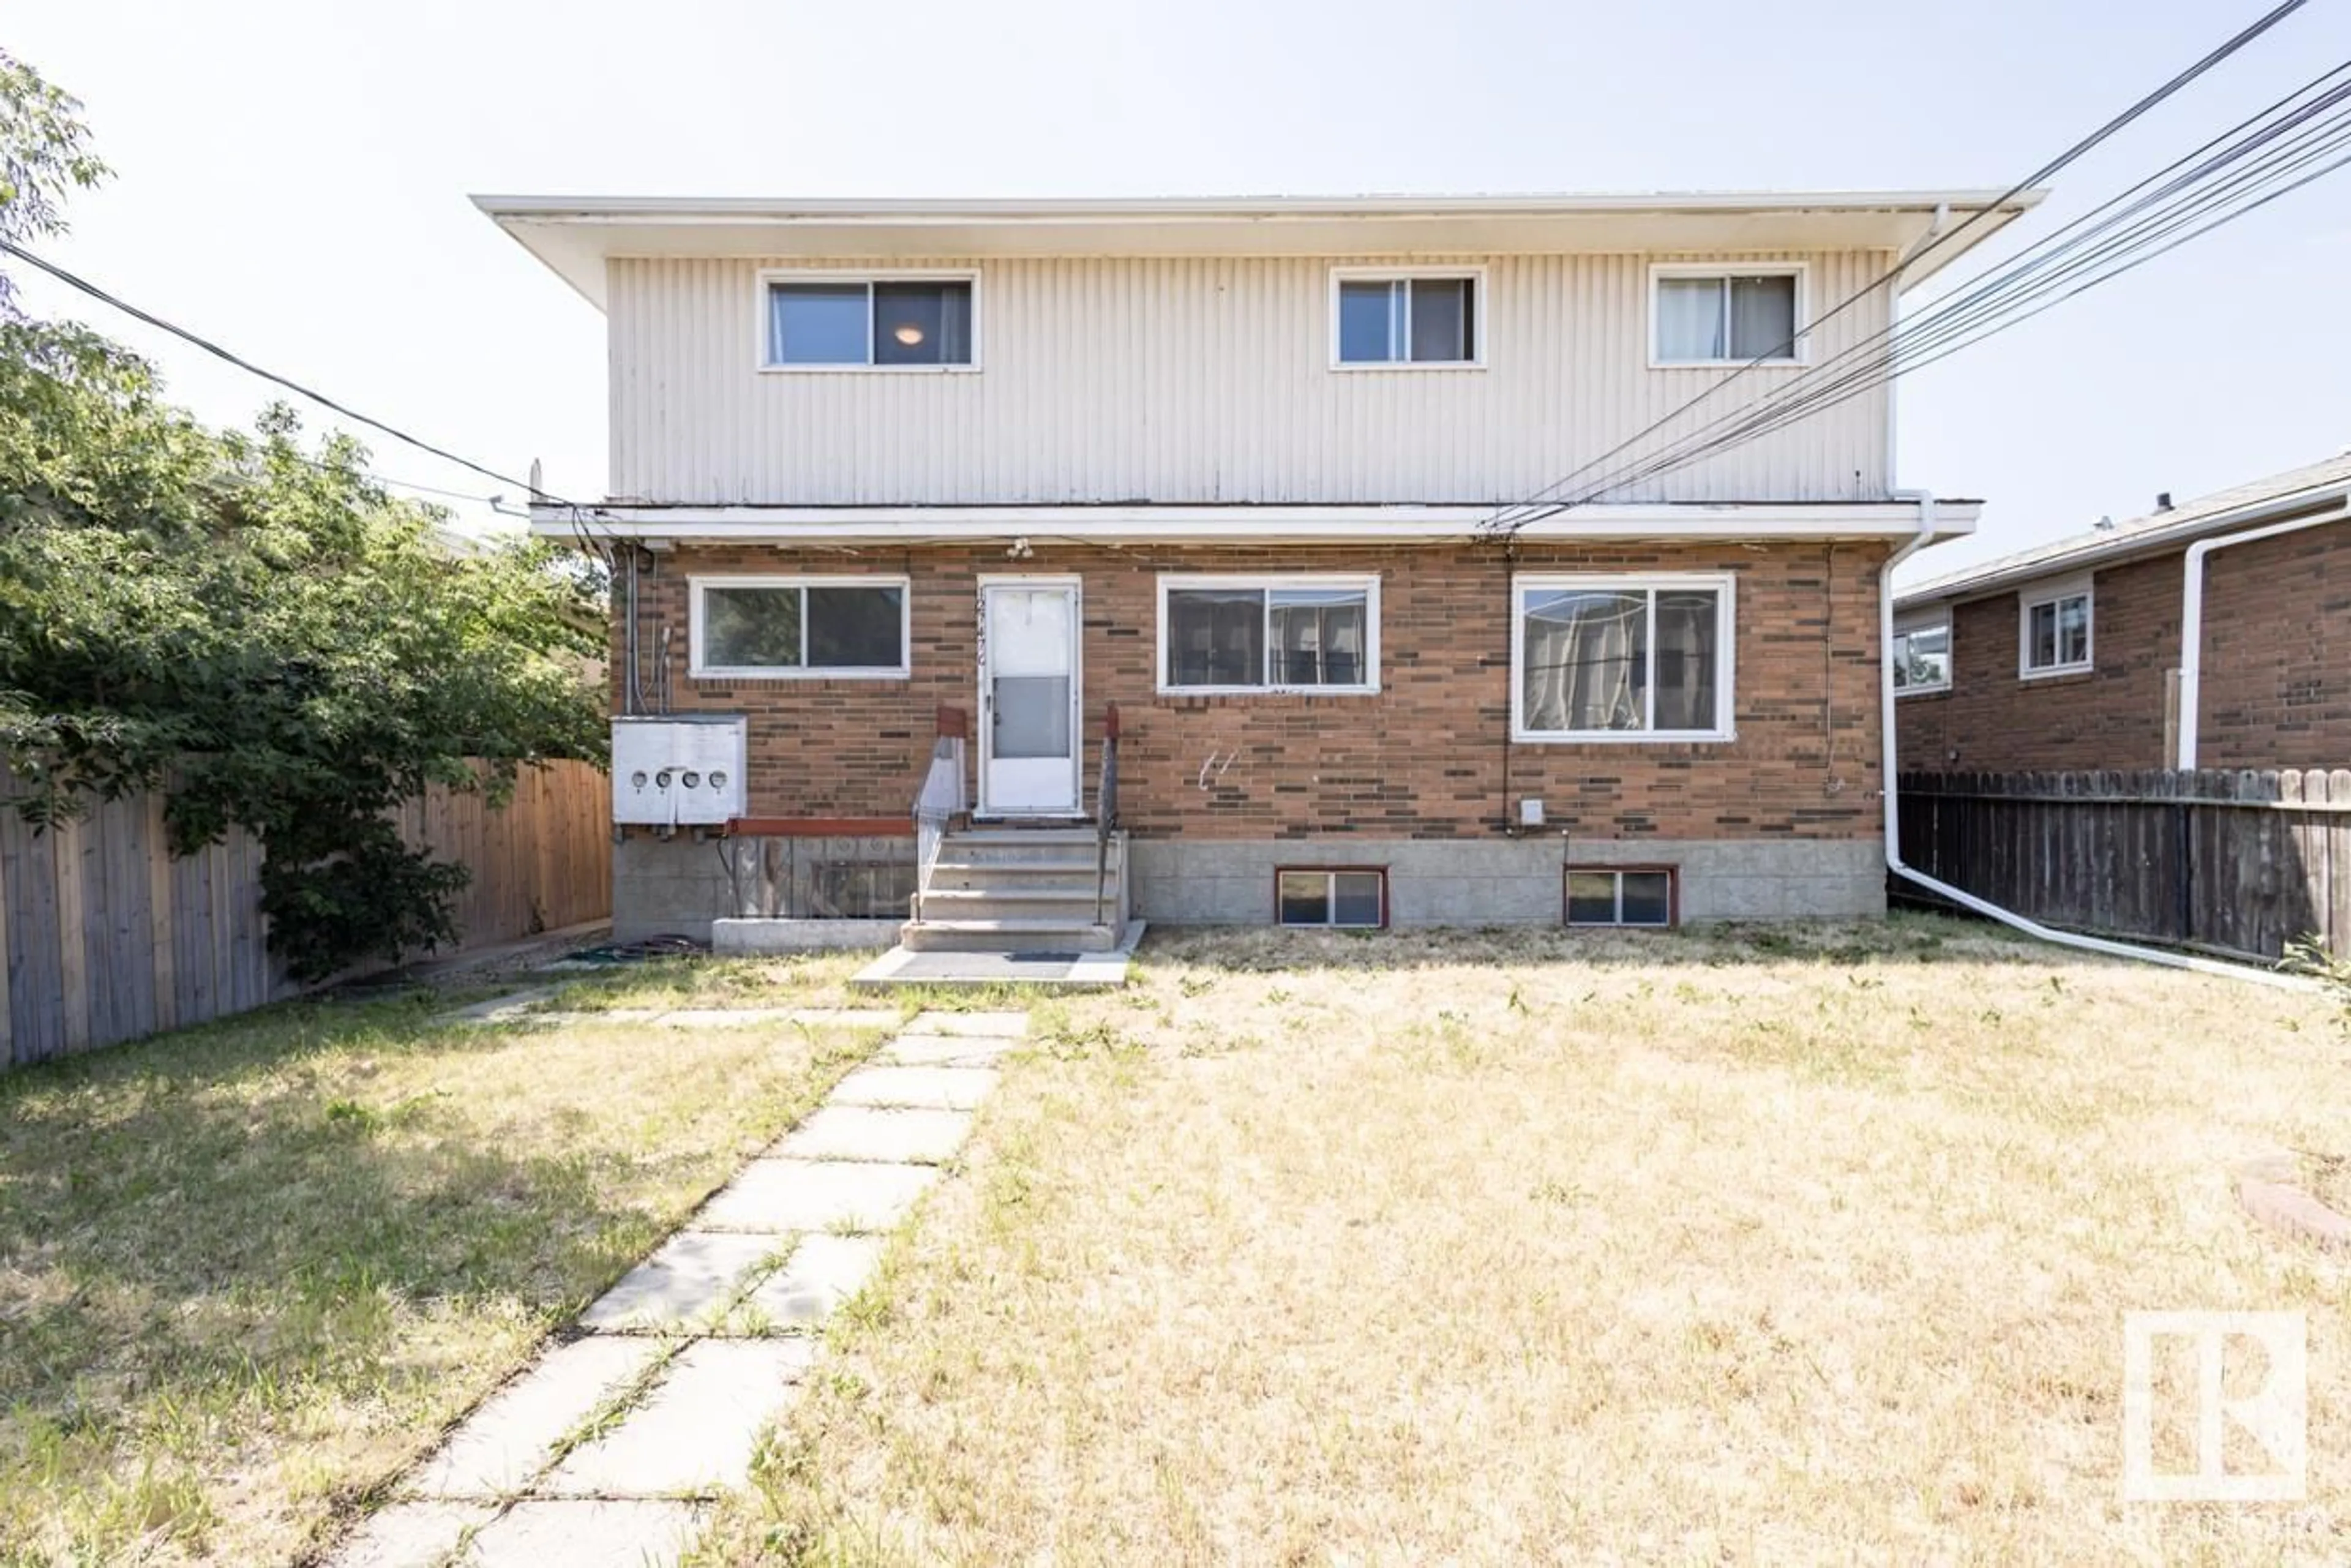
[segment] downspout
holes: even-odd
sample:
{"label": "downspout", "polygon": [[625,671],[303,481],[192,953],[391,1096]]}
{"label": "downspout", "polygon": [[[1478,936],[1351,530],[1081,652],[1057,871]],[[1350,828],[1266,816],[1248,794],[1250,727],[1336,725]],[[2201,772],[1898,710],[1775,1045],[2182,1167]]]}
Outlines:
{"label": "downspout", "polygon": [[2347,497],[2345,506],[2332,511],[2199,540],[2189,546],[2185,556],[2179,699],[2179,710],[2175,766],[2180,771],[2193,771],[2197,765],[2199,709],[2200,705],[2200,646],[2205,558],[2212,551],[2351,518],[2351,497]]}
{"label": "downspout", "polygon": [[1936,501],[1929,491],[1895,490],[1895,498],[1915,502],[1920,513],[1915,535],[1891,554],[1880,571],[1879,591],[1881,750],[1886,864],[1889,872],[1959,905],[2040,940],[2065,947],[2297,990],[2311,990],[2313,983],[2298,977],[2054,929],[1909,868],[1902,861],[1899,846],[1896,696],[1890,652],[1894,636],[1893,572],[1909,556],[1933,539]]}

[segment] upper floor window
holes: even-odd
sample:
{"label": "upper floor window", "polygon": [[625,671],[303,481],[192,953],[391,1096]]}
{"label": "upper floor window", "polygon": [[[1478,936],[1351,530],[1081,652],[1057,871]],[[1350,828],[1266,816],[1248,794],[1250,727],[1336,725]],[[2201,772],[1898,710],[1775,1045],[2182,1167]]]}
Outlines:
{"label": "upper floor window", "polygon": [[1260,578],[1170,575],[1160,579],[1161,689],[1165,692],[1250,692],[1370,693],[1377,690],[1377,578],[1271,575]]}
{"label": "upper floor window", "polygon": [[1732,580],[1725,574],[1648,577],[1523,576],[1513,582],[1513,734],[1523,741],[1728,740],[1731,738]]}
{"label": "upper floor window", "polygon": [[1474,366],[1480,360],[1479,277],[1475,273],[1367,274],[1343,271],[1334,275],[1334,363],[1342,367],[1395,365]]}
{"label": "upper floor window", "polygon": [[1796,363],[1802,358],[1797,330],[1802,301],[1802,268],[1794,267],[1739,268],[1672,267],[1653,268],[1653,363],[1659,365],[1745,364],[1753,361]]}
{"label": "upper floor window", "polygon": [[1904,625],[1897,625],[1891,652],[1894,685],[1898,692],[1907,694],[1948,690],[1951,683],[1951,628],[1948,611],[1939,611]]}
{"label": "upper floor window", "polygon": [[690,581],[689,648],[692,675],[772,678],[904,677],[908,673],[908,580],[903,577],[837,576],[833,577],[696,577]]}
{"label": "upper floor window", "polygon": [[770,368],[869,367],[968,367],[974,364],[974,281],[970,277],[846,278],[831,275],[770,275],[766,279],[767,317],[765,362]]}
{"label": "upper floor window", "polygon": [[2085,580],[2026,591],[2020,595],[2020,676],[2026,677],[2085,671],[2093,667],[2093,602],[2090,584]]}

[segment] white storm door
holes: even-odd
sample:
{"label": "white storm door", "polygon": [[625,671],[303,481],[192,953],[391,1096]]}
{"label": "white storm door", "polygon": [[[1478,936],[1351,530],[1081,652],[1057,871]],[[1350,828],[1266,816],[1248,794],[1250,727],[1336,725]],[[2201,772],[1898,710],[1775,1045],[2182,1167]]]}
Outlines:
{"label": "white storm door", "polygon": [[979,811],[987,815],[1072,815],[1081,810],[1079,635],[1081,623],[1078,587],[1075,583],[1009,580],[984,584],[981,589]]}

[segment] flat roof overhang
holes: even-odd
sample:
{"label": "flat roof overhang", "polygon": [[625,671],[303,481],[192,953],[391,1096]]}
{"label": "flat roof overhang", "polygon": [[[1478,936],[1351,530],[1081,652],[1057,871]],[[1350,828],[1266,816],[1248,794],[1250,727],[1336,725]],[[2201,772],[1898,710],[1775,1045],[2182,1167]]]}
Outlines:
{"label": "flat roof overhang", "polygon": [[1914,287],[2039,204],[2044,191],[1959,190],[1887,193],[1702,193],[1643,195],[1520,195],[1128,199],[860,200],[475,195],[475,205],[601,309],[605,302],[605,262],[615,257],[820,258],[888,260],[1104,256],[1446,256],[1519,254],[1859,251],[1901,254],[1983,212],[1986,216],[1906,268],[1899,287]]}
{"label": "flat roof overhang", "polygon": [[[1016,540],[1122,545],[1136,543],[1330,544],[1466,542],[1490,534],[1496,506],[1085,506],[806,507],[747,506],[558,505],[540,502],[531,507],[529,530],[536,537],[573,540],[837,546],[847,547]],[[1907,539],[1918,534],[1921,512],[1914,502],[1879,503],[1699,503],[1579,507],[1535,519],[1516,531],[1521,540],[1642,540]],[[1954,538],[1973,533],[1982,503],[1970,499],[1937,500],[1930,539]]]}

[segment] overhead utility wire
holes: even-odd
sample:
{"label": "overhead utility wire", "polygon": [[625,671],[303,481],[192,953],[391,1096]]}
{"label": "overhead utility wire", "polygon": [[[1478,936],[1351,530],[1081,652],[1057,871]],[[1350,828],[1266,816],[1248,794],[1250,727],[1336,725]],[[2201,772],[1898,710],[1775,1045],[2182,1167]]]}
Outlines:
{"label": "overhead utility wire", "polygon": [[528,483],[471,460],[355,410],[312,389],[246,360],[203,336],[132,304],[7,239],[0,238],[0,251],[16,256],[72,287],[122,312],[258,377],[413,447],[531,495],[543,495],[567,507],[577,505],[532,487]]}
{"label": "overhead utility wire", "polygon": [[[1971,289],[1948,297],[1924,314],[1880,330],[1764,397],[1722,414],[1657,452],[1603,476],[1584,495],[1528,510],[1514,527],[1711,455],[1855,396],[2003,330],[2323,177],[2351,160],[2335,160],[2290,181],[2286,179],[2351,143],[2351,112],[2338,111],[2264,154],[2260,162],[2216,181],[2209,176],[2275,136],[2283,127],[2270,126],[2188,178],[2103,220],[2093,233],[2113,228],[2168,195],[2171,204],[2139,219],[2094,249],[2059,266],[2050,265],[2089,236],[2056,245],[2055,240],[2152,182],[2143,181],[2015,260],[1980,276]],[[1849,364],[1891,335],[1895,344],[1863,367]],[[2336,89],[2311,110],[2351,98],[2348,87]],[[2351,70],[2349,60],[2326,77]]]}
{"label": "overhead utility wire", "polygon": [[2285,0],[1953,226],[1931,236],[1922,246],[1898,258],[1893,267],[1793,332],[1788,340],[1733,369],[1718,382],[1624,441],[1519,502],[1502,507],[1479,525],[1481,531],[1513,531],[1530,518],[1516,516],[1522,511],[1531,512],[1583,475],[1643,442],[1759,366],[1782,358],[1811,332],[1850,309],[1928,256],[1953,241],[2020,194],[2047,180],[2127,127],[2307,4],[2307,0]]}

